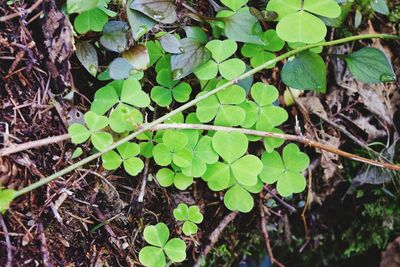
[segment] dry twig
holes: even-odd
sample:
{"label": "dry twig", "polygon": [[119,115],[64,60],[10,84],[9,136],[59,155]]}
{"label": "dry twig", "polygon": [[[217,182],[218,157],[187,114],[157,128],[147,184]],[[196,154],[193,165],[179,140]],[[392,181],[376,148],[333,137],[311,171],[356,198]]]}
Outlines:
{"label": "dry twig", "polygon": [[280,267],[285,267],[285,265],[284,265],[274,258],[273,252],[272,249],[270,242],[268,231],[266,227],[267,222],[266,219],[264,207],[262,200],[262,193],[260,193],[261,198],[260,199],[259,204],[261,221],[260,219],[261,229],[261,230],[263,234],[268,252],[271,264],[275,264]]}
{"label": "dry twig", "polygon": [[0,224],[2,227],[6,243],[7,249],[7,261],[5,267],[12,267],[12,248],[9,233],[7,227],[5,223],[2,215],[0,213]]}

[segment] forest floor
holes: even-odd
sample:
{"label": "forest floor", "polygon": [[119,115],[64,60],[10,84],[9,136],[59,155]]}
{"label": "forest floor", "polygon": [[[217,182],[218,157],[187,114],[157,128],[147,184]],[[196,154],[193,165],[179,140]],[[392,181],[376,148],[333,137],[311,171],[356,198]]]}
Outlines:
{"label": "forest floor", "polygon": [[[258,262],[268,255],[266,243],[270,244],[275,258],[286,266],[378,266],[382,255],[391,261],[392,251],[398,249],[395,239],[400,235],[399,174],[342,159],[334,154],[305,148],[313,162],[307,172],[311,186],[307,194],[284,201],[276,195],[274,189],[267,187],[256,198],[256,207],[249,215],[228,211],[221,202],[221,194],[212,192],[199,182],[183,193],[178,190],[167,190],[146,179],[154,177],[156,171],[146,162],[145,173],[135,178],[127,177],[123,171],[106,172],[97,160],[15,200],[6,214],[0,215],[0,266],[139,266],[138,253],[143,246],[142,231],[147,224],[161,221],[173,226],[172,209],[180,202],[195,203],[207,212],[204,218],[213,218],[201,224],[201,231],[191,239],[186,266],[202,261],[208,266],[269,266]],[[85,72],[75,56],[55,67],[48,64],[49,52],[46,48],[44,20],[48,11],[30,1],[16,1],[13,5],[3,0],[0,5],[0,149],[65,134],[69,125],[82,120],[82,114],[87,110],[95,90],[105,84]],[[295,98],[295,104],[286,107],[293,118],[284,124],[285,132],[297,134],[298,127],[307,138],[329,143],[348,152],[378,159],[383,155],[399,163],[400,150],[397,145],[400,129],[400,91],[398,82],[372,86],[359,83],[348,75],[342,62],[335,58],[327,58],[332,82],[326,94],[303,93]],[[19,189],[66,167],[73,163],[71,157],[75,146],[68,141],[64,140],[47,145],[21,151],[0,157],[0,185],[7,188]],[[359,33],[396,33],[395,24],[380,16],[372,16],[360,25]],[[396,75],[400,75],[400,43],[378,40],[367,43],[384,51],[393,64]],[[261,78],[279,85],[282,93],[284,89],[279,77],[279,67],[261,74]],[[72,79],[77,92],[72,100],[69,93],[57,84]],[[352,47],[345,45],[335,48],[332,54],[349,51]],[[388,252],[381,254],[391,242]],[[206,259],[199,257],[208,253]],[[370,152],[369,147],[378,152]]]}

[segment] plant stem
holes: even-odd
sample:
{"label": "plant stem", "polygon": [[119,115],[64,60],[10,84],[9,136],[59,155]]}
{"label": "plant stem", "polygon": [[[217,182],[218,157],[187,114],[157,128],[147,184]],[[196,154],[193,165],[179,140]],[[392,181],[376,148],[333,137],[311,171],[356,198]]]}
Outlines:
{"label": "plant stem", "polygon": [[270,60],[255,68],[250,70],[236,78],[190,101],[176,109],[153,121],[143,126],[137,131],[132,133],[126,137],[106,148],[104,151],[96,153],[57,172],[26,187],[16,192],[16,196],[20,196],[42,186],[86,164],[99,157],[103,154],[114,149],[124,143],[131,140],[140,134],[147,131],[175,115],[193,106],[199,102],[225,89],[230,86],[235,84],[239,81],[247,78],[264,69],[270,65],[274,64],[282,60],[286,59],[304,51],[317,47],[323,46],[322,47],[335,45],[358,40],[378,38],[387,39],[400,39],[400,36],[385,34],[366,34],[364,35],[360,35],[348,37],[331,41],[307,45],[287,52],[271,60]]}

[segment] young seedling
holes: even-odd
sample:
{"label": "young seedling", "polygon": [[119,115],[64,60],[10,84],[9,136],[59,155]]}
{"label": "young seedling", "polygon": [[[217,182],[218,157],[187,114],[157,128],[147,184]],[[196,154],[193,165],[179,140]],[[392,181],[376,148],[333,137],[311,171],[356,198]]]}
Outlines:
{"label": "young seedling", "polygon": [[197,223],[198,224],[200,224],[203,220],[203,215],[202,215],[198,206],[192,206],[188,207],[185,203],[181,203],[173,210],[173,214],[176,220],[184,222],[182,228],[183,233],[187,236],[193,235],[197,233],[198,229]]}
{"label": "young seedling", "polygon": [[141,249],[139,253],[139,259],[141,263],[145,266],[150,267],[159,267],[166,266],[167,262],[166,255],[170,261],[175,262],[183,262],[186,258],[186,245],[184,241],[178,238],[174,238],[169,240],[169,235],[170,235],[168,227],[163,223],[157,223],[159,224],[146,226],[144,233],[144,238],[146,242],[150,244],[150,246],[146,246]]}

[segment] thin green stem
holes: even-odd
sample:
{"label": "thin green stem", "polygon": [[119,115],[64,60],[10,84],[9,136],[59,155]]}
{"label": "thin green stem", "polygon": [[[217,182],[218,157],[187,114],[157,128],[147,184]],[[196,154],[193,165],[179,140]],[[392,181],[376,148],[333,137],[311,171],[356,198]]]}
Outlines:
{"label": "thin green stem", "polygon": [[96,159],[105,153],[114,149],[120,145],[135,138],[140,134],[149,130],[155,126],[165,121],[175,115],[193,106],[199,102],[223,90],[239,81],[247,78],[264,69],[270,65],[274,64],[280,61],[291,57],[302,52],[313,48],[322,46],[322,47],[335,45],[358,40],[378,38],[385,39],[400,39],[400,36],[385,34],[367,34],[365,35],[358,35],[326,42],[317,43],[308,45],[292,50],[266,62],[259,66],[220,86],[196,98],[159,118],[149,123],[144,125],[137,131],[132,133],[126,137],[106,148],[104,151],[96,153],[73,164],[53,174],[30,185],[16,192],[16,196],[20,196],[40,187]]}

